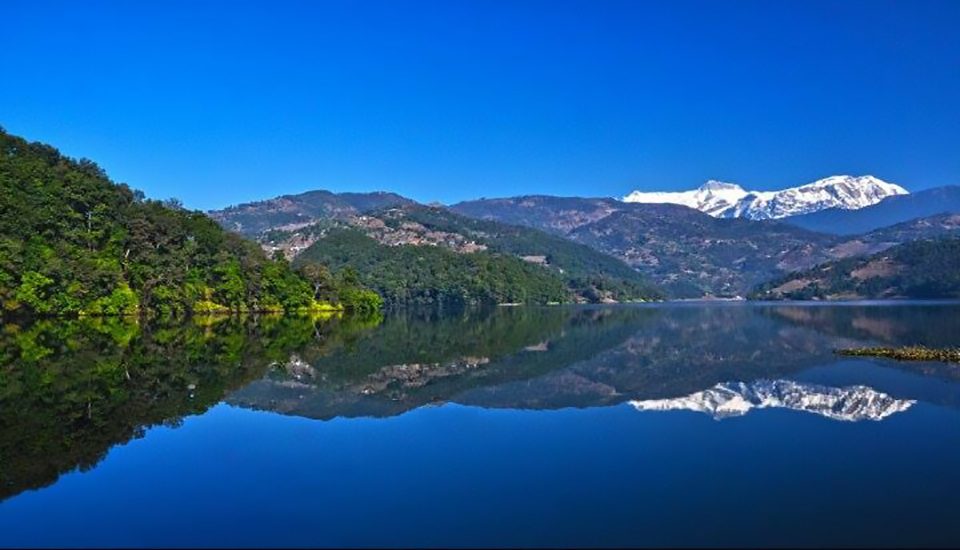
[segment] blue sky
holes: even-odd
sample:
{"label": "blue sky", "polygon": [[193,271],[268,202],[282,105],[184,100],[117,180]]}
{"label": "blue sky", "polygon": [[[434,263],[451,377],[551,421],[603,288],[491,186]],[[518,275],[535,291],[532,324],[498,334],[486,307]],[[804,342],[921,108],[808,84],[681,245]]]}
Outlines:
{"label": "blue sky", "polygon": [[872,174],[915,190],[960,181],[960,2],[816,1],[527,2],[516,0],[457,1],[151,2],[58,2],[5,0],[0,6],[0,124],[10,132],[55,145],[69,155],[94,159],[113,177],[158,198],[178,197],[189,207],[203,209],[318,188],[340,191],[391,190],[426,202],[538,193],[566,195],[621,195],[633,189],[662,190],[689,188],[714,177],[762,190],[794,185],[835,173]]}

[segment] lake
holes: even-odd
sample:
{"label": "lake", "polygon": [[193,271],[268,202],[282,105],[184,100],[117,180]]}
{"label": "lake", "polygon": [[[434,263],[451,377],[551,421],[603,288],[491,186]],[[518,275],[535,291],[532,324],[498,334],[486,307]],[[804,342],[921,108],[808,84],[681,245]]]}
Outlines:
{"label": "lake", "polygon": [[106,319],[5,324],[0,333],[0,546],[306,546],[959,545],[960,532],[960,365],[837,357],[835,348],[872,345],[960,346],[960,305],[953,303],[765,304],[693,302],[627,306],[516,307],[459,312],[413,312],[366,318],[301,319],[297,318],[196,319],[164,324]]}

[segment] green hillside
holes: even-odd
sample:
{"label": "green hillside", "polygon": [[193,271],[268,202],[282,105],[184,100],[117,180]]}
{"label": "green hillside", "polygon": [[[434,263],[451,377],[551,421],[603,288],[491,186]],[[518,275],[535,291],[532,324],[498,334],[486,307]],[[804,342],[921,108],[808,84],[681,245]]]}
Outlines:
{"label": "green hillside", "polygon": [[761,286],[754,291],[751,297],[759,299],[863,299],[896,298],[935,299],[960,298],[960,238],[915,241],[896,246],[877,254],[865,257],[844,259],[825,263],[808,270],[792,274]]}
{"label": "green hillside", "polygon": [[[541,302],[546,301],[615,302],[657,299],[663,294],[639,272],[618,259],[584,245],[538,229],[489,220],[472,219],[443,207],[422,205],[390,194],[335,194],[322,190],[237,206],[209,213],[225,228],[244,231],[273,253],[280,252],[303,267],[314,261],[328,262],[333,270],[353,265],[363,274],[360,279],[378,288],[391,303],[480,302]],[[406,272],[410,261],[423,262],[429,260],[438,264],[413,276]],[[545,289],[563,286],[563,292]],[[504,274],[495,274],[487,270],[501,270]],[[370,239],[357,239],[360,234]]]}
{"label": "green hillside", "polygon": [[389,226],[398,227],[411,222],[421,225],[429,231],[460,235],[486,247],[492,252],[538,261],[551,272],[560,276],[571,291],[586,301],[597,302],[607,299],[620,301],[659,298],[662,294],[644,276],[620,260],[579,243],[535,229],[493,221],[468,218],[443,208],[406,205],[378,215]]}
{"label": "green hillside", "polygon": [[294,259],[294,265],[305,267],[313,263],[320,263],[336,270],[355,268],[358,274],[359,281],[380,293],[391,305],[413,304],[547,303],[571,301],[572,296],[560,277],[541,267],[510,256],[486,252],[463,254],[443,247],[410,245],[386,246],[354,228],[335,228]]}
{"label": "green hillside", "polygon": [[150,200],[123,184],[114,184],[94,162],[67,158],[49,145],[29,142],[0,130],[0,304],[5,314],[80,315],[155,313],[170,314],[219,311],[289,311],[332,307],[346,289],[347,307],[376,305],[376,298],[355,289],[327,286],[323,295],[284,261],[269,260],[257,245],[225,231],[203,213],[184,210],[177,204]]}

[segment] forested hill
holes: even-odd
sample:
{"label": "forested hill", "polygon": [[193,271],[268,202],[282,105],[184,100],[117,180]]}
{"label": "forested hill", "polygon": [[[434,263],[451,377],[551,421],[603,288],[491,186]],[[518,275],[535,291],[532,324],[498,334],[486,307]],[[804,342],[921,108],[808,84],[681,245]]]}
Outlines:
{"label": "forested hill", "polygon": [[382,294],[387,301],[396,303],[475,302],[600,302],[659,299],[661,293],[639,273],[617,259],[561,237],[526,227],[464,217],[441,207],[407,204],[338,220],[322,220],[312,226],[292,231],[275,230],[260,236],[264,245],[286,251],[292,256],[300,253],[294,264],[308,259],[334,267],[352,265],[360,271],[360,279]]}
{"label": "forested hill", "polygon": [[792,274],[761,286],[752,295],[756,299],[867,299],[890,298],[943,299],[960,298],[960,237],[944,239],[915,241],[899,245],[872,256],[846,259],[826,263],[805,271]]}
{"label": "forested hill", "polygon": [[443,206],[425,205],[389,192],[340,193],[318,190],[239,205],[207,213],[225,228],[257,240],[271,254],[280,251],[297,266],[307,260],[323,262],[333,268],[355,267],[359,272],[359,280],[371,285],[393,304],[449,302],[603,302],[659,299],[663,293],[639,272],[618,259],[560,236],[534,228],[492,220],[480,220],[459,214]]}
{"label": "forested hill", "polygon": [[302,310],[331,307],[360,307],[377,306],[377,297],[355,286],[351,272],[341,281],[315,285],[291,269],[285,260],[269,260],[257,245],[225,231],[203,213],[187,211],[176,205],[150,200],[125,185],[112,183],[101,169],[91,161],[69,159],[47,144],[29,143],[0,129],[0,302],[2,314],[131,314],[143,312],[175,313],[258,310]]}
{"label": "forested hill", "polygon": [[319,263],[336,269],[355,268],[364,284],[377,290],[391,306],[416,305],[462,305],[512,303],[539,304],[570,302],[574,297],[561,278],[547,269],[512,256],[482,251],[461,254],[443,246],[402,244],[394,246],[383,244],[355,227],[333,227],[294,260],[294,265],[309,262]]}

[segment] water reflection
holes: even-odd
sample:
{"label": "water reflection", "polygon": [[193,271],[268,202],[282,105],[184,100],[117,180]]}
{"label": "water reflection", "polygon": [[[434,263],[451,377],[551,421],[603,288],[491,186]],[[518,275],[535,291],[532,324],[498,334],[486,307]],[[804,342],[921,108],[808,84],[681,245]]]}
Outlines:
{"label": "water reflection", "polygon": [[[51,483],[67,471],[94,467],[112,446],[142,436],[146,427],[178,424],[184,416],[199,414],[222,400],[239,406],[317,419],[393,416],[425,405],[450,402],[489,408],[536,409],[607,406],[628,402],[640,410],[697,409],[719,418],[767,407],[785,407],[839,420],[882,419],[909,408],[915,396],[889,389],[884,392],[861,384],[812,383],[794,380],[798,372],[839,361],[831,352],[835,347],[876,344],[956,345],[960,327],[960,306],[865,306],[667,305],[648,307],[506,308],[450,314],[416,313],[380,318],[305,319],[292,317],[198,320],[175,324],[133,323],[115,319],[39,322],[27,325],[4,324],[0,345],[0,499]],[[881,363],[887,366],[947,380],[960,378],[955,365]],[[949,391],[931,396],[955,407],[957,392]]]}
{"label": "water reflection", "polygon": [[759,380],[749,383],[740,382],[718,384],[712,388],[686,396],[677,398],[629,402],[638,411],[657,411],[686,410],[708,414],[717,420],[744,415],[755,409],[772,408],[781,408],[812,413],[834,420],[855,422],[865,420],[879,421],[893,414],[907,410],[914,404],[916,400],[896,399],[886,394],[861,385],[838,388],[786,380]]}
{"label": "water reflection", "polygon": [[[483,407],[539,409],[612,405],[629,401],[673,398],[688,395],[727,382],[785,378],[810,367],[835,362],[834,348],[878,343],[943,345],[960,332],[956,305],[867,307],[751,306],[710,306],[509,309],[476,316],[432,319],[394,318],[360,338],[355,346],[318,359],[305,368],[301,362],[277,365],[266,378],[246,387],[227,398],[233,404],[319,419],[362,416],[390,416],[430,403],[450,402]],[[959,370],[946,364],[889,364],[895,368],[955,379]],[[864,331],[864,327],[887,327],[884,331]]]}
{"label": "water reflection", "polygon": [[4,324],[0,344],[0,499],[54,482],[60,474],[76,468],[87,470],[99,462],[113,445],[143,436],[145,428],[161,424],[175,427],[184,416],[202,413],[232,391],[261,377],[271,364],[286,364],[294,351],[309,356],[323,355],[328,347],[341,345],[379,320],[260,318],[240,319],[199,319],[173,325],[142,324],[126,319],[43,320],[26,326]]}

